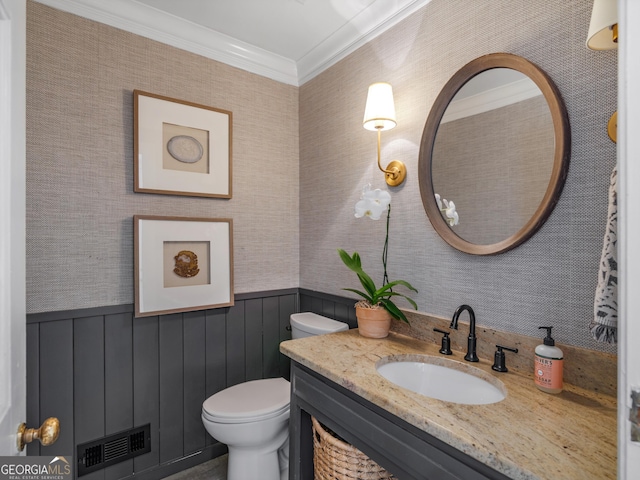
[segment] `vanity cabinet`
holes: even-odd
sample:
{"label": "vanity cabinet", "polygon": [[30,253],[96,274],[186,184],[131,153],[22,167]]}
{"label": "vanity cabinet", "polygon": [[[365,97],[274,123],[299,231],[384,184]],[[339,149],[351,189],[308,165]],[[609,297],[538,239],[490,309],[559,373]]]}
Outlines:
{"label": "vanity cabinet", "polygon": [[419,479],[424,480],[487,480],[506,480],[508,477],[432,436],[299,363],[292,361],[291,374],[290,442],[290,480],[313,480],[313,442],[311,420],[312,416],[345,440],[359,449],[401,480]]}

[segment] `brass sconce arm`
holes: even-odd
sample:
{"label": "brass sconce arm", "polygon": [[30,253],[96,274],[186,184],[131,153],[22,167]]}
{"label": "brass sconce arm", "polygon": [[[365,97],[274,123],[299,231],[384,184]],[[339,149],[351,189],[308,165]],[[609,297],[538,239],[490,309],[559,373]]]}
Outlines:
{"label": "brass sconce arm", "polygon": [[385,181],[390,186],[398,186],[404,182],[406,175],[406,168],[403,162],[396,160],[390,162],[386,169],[382,168],[381,161],[381,134],[382,128],[377,128],[377,161],[378,167],[385,175]]}

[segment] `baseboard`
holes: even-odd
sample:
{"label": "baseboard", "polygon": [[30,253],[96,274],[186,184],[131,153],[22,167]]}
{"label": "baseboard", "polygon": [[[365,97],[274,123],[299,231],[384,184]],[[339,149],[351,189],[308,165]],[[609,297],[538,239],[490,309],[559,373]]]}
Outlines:
{"label": "baseboard", "polygon": [[216,443],[200,451],[182,458],[177,459],[134,474],[126,477],[120,480],[160,480],[166,477],[183,471],[196,466],[202,463],[212,460],[228,453],[228,449],[226,445],[220,443]]}

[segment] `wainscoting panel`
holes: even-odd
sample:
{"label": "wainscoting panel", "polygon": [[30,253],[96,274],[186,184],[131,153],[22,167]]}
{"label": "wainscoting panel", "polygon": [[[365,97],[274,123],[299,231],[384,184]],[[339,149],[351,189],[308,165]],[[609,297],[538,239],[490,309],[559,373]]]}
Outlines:
{"label": "wainscoting panel", "polygon": [[344,322],[349,324],[350,328],[357,328],[357,322],[354,306],[357,300],[305,289],[299,289],[300,295],[300,311],[304,312],[308,311]]}
{"label": "wainscoting panel", "polygon": [[[141,425],[146,422],[138,423],[134,422],[133,395],[134,384],[133,355],[133,334],[122,335],[122,332],[132,332],[133,317],[130,313],[111,314],[104,321],[105,383],[105,436],[126,430],[133,425]],[[133,459],[128,459],[121,463],[105,468],[105,479],[116,479],[126,477],[134,468]]]}
{"label": "wainscoting panel", "polygon": [[[228,322],[225,318],[226,314],[225,309],[207,311],[207,326],[205,330],[205,341],[206,345],[205,362],[205,369],[206,373],[205,382],[205,397],[212,395],[216,392],[224,389],[227,382],[226,326]],[[205,444],[209,446],[217,442],[208,434],[205,437]]]}
{"label": "wainscoting panel", "polygon": [[[159,396],[160,402],[159,417],[160,464],[183,456],[184,420],[185,411],[184,404],[184,392],[185,388],[183,376],[184,361],[183,317],[182,313],[159,317],[158,325],[159,331],[159,354],[158,358],[159,374]],[[190,345],[186,348],[198,348]],[[191,388],[190,384],[187,388]]]}
{"label": "wainscoting panel", "polygon": [[187,452],[193,452],[205,447],[207,434],[203,426],[200,413],[203,398],[207,398],[206,389],[206,336],[201,333],[206,331],[206,315],[200,312],[195,312],[185,315],[185,319],[183,332],[184,336],[184,345],[189,345],[193,347],[184,350],[183,356],[184,407],[184,432],[191,432],[184,436],[182,451]]}
{"label": "wainscoting panel", "polygon": [[[57,417],[61,423],[60,435],[57,441],[59,449],[55,450],[63,455],[74,454],[74,448],[74,380],[73,369],[74,363],[73,320],[68,320],[40,324],[39,334],[40,356],[39,399],[40,413],[39,418],[31,416],[27,411],[27,425],[39,425],[49,417]],[[54,446],[41,448],[42,455],[47,455],[54,450]],[[31,396],[29,391],[26,396]]]}
{"label": "wainscoting panel", "polygon": [[151,442],[151,452],[133,459],[133,471],[137,472],[146,470],[160,464],[158,427],[160,415],[160,405],[158,393],[160,389],[159,368],[159,333],[157,317],[146,317],[138,319],[132,319],[133,370],[133,395],[132,399],[134,420],[131,426],[138,425],[150,424],[152,429]]}
{"label": "wainscoting panel", "polygon": [[289,338],[289,316],[299,310],[298,289],[237,295],[234,307],[135,319],[132,305],[127,305],[28,315],[27,342],[29,353],[27,365],[27,420],[29,425],[38,425],[49,416],[59,417],[62,431],[56,444],[45,448],[34,442],[28,446],[28,455],[71,455],[77,460],[76,445],[148,423],[151,423],[151,452],[83,476],[85,480],[132,478],[157,479],[223,454],[227,449],[207,435],[200,418],[202,402],[209,396],[226,387],[248,380],[281,376],[289,378],[289,362],[279,351],[279,343]]}
{"label": "wainscoting panel", "polygon": [[[73,433],[74,444],[82,444],[105,436],[106,432],[105,391],[105,356],[104,347],[105,343],[104,332],[105,316],[93,316],[73,320],[73,370],[69,373],[73,380],[73,391],[72,402],[74,414],[73,421]],[[94,479],[105,478],[104,471],[97,471],[84,476],[89,480]],[[75,448],[72,447],[72,453],[77,460]],[[41,385],[47,382],[46,377],[41,379]],[[55,447],[51,446],[49,451],[53,452]]]}

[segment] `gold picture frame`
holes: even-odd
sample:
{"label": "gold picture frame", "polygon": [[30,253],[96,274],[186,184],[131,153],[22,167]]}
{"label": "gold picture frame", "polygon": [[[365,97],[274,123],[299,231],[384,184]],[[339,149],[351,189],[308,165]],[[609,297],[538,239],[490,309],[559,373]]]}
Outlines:
{"label": "gold picture frame", "polygon": [[135,317],[142,317],[232,306],[234,302],[233,281],[233,223],[231,219],[136,215],[134,221]]}
{"label": "gold picture frame", "polygon": [[134,91],[134,192],[232,199],[232,112],[137,90]]}

